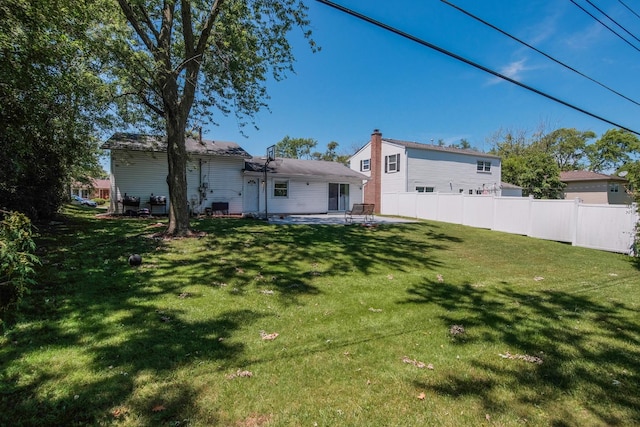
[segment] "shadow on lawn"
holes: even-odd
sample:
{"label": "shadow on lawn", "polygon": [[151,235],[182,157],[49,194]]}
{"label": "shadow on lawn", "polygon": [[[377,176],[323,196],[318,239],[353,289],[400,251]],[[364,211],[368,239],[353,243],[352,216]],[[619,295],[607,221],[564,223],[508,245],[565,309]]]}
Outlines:
{"label": "shadow on lawn", "polygon": [[[165,377],[170,370],[202,360],[215,361],[220,371],[234,367],[243,356],[245,346],[228,340],[239,329],[256,322],[263,314],[250,309],[222,311],[218,316],[199,322],[182,320],[180,304],[168,309],[158,306],[158,298],[169,296],[178,300],[189,284],[211,286],[227,283],[241,294],[251,286],[276,289],[284,303],[300,303],[299,296],[320,293],[313,281],[319,276],[354,271],[372,274],[386,272],[390,265],[436,267],[438,262],[432,253],[446,249],[447,243],[459,239],[438,233],[437,226],[417,227],[413,224],[372,228],[353,226],[276,226],[248,220],[210,220],[194,223],[195,228],[208,233],[193,246],[188,242],[168,242],[148,237],[163,229],[155,227],[157,220],[100,219],[84,216],[67,217],[40,227],[39,254],[44,262],[39,275],[39,284],[25,301],[20,314],[23,326],[10,332],[0,353],[0,406],[7,409],[0,412],[0,425],[61,425],[109,423],[130,412],[137,414],[139,422],[151,425],[180,419],[179,410],[195,405],[197,392],[190,383],[172,383],[172,390],[159,390],[153,395],[140,397],[137,382],[140,375]],[[65,348],[80,349],[84,343],[87,362],[49,359],[65,354]],[[74,363],[89,364],[93,373],[88,379],[74,380]],[[128,267],[127,258],[132,252],[143,255],[143,267],[136,269]],[[411,238],[411,233],[398,233],[394,227],[413,227],[416,233],[428,232],[429,238]],[[162,403],[163,411],[150,411],[157,403]],[[28,360],[33,357],[43,358],[41,365]],[[184,253],[175,250],[184,243]],[[60,364],[54,369],[50,369],[51,362]],[[125,401],[129,408],[118,407]]]}
{"label": "shadow on lawn", "polygon": [[[500,353],[523,354],[542,357],[544,363],[538,364],[502,358],[497,354],[470,362],[474,372],[451,373],[445,380],[438,382],[416,382],[417,387],[431,390],[438,394],[456,397],[469,396],[479,398],[487,412],[517,414],[524,420],[541,408],[547,411],[552,426],[584,425],[583,407],[603,425],[616,425],[629,420],[640,423],[640,391],[638,373],[640,369],[640,320],[632,307],[622,303],[599,301],[573,293],[550,290],[521,292],[505,282],[500,289],[485,289],[466,284],[459,286],[427,282],[421,286],[409,289],[410,298],[405,303],[434,304],[446,310],[440,317],[445,325],[463,324],[469,335],[462,339],[453,339],[456,344],[463,345],[481,342],[502,343],[506,346]],[[505,400],[519,403],[518,407],[507,407],[502,403],[505,389],[510,393]],[[593,418],[587,418],[587,423],[593,422]]]}
{"label": "shadow on lawn", "polygon": [[[447,242],[459,242],[458,238],[439,233],[436,226],[409,224],[392,225],[382,224],[377,227],[322,225],[275,225],[252,220],[222,220],[216,219],[202,221],[195,226],[208,234],[203,239],[206,251],[185,254],[179,262],[190,267],[189,283],[222,286],[240,296],[253,286],[267,290],[274,290],[284,304],[297,304],[299,295],[313,295],[320,292],[314,283],[316,278],[357,272],[367,274],[386,274],[390,268],[395,270],[405,268],[436,268],[440,263],[434,255],[437,251],[446,250]],[[414,239],[406,229],[414,230],[422,235]],[[164,271],[166,266],[160,263],[157,271]]]}

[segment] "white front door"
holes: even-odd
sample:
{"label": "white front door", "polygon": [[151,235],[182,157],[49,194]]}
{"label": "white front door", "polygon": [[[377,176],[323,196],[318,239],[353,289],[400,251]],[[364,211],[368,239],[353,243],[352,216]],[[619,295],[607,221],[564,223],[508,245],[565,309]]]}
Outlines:
{"label": "white front door", "polygon": [[256,177],[245,177],[244,184],[243,211],[245,213],[259,213],[259,179]]}

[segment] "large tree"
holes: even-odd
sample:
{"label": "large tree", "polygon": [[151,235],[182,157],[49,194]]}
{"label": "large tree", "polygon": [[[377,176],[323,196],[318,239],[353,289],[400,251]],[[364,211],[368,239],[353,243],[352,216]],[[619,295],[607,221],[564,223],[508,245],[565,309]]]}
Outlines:
{"label": "large tree", "polygon": [[112,33],[107,47],[114,65],[114,76],[122,85],[120,100],[127,101],[132,95],[141,109],[128,102],[122,111],[137,113],[136,119],[145,118],[147,124],[160,123],[167,139],[168,181],[170,201],[168,235],[184,236],[190,233],[187,198],[185,134],[189,126],[211,120],[214,112],[225,114],[235,112],[241,126],[265,105],[266,83],[269,73],[277,81],[293,68],[292,48],[287,39],[288,33],[295,27],[299,27],[306,38],[310,37],[305,6],[297,0],[118,0],[118,4],[129,25],[128,31],[115,24],[108,28]]}
{"label": "large tree", "polygon": [[538,199],[553,199],[558,198],[562,195],[563,186],[559,178],[560,169],[552,153],[545,148],[535,136],[529,140],[525,131],[500,131],[492,136],[493,147],[490,152],[501,157],[502,161],[502,181],[517,185],[523,188],[523,195],[531,195]]}
{"label": "large tree", "polygon": [[101,170],[98,163],[98,141],[96,135],[104,121],[108,95],[105,84],[98,76],[101,72],[99,61],[94,61],[95,47],[89,34],[101,15],[97,2],[82,3],[70,0],[51,1],[47,0],[3,0],[0,4],[0,208],[20,211],[34,219],[50,217],[68,197],[68,189],[72,181],[95,175]]}
{"label": "large tree", "polygon": [[597,135],[592,131],[579,131],[574,128],[562,128],[553,131],[543,136],[537,144],[544,150],[552,155],[561,171],[579,170],[585,168],[587,158],[586,153],[589,140],[594,139]]}
{"label": "large tree", "polygon": [[589,162],[589,170],[599,172],[614,171],[633,161],[640,153],[640,141],[636,135],[624,130],[618,129],[610,129],[598,139],[595,143],[588,146],[586,152]]}
{"label": "large tree", "polygon": [[293,138],[287,135],[280,141],[275,144],[275,153],[277,157],[300,159],[312,159],[313,155],[312,151],[317,145],[317,141],[312,138]]}

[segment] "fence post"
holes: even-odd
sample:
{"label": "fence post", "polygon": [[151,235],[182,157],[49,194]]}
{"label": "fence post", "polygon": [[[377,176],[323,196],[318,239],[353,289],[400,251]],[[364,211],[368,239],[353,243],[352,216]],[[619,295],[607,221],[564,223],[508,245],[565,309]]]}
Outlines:
{"label": "fence post", "polygon": [[579,221],[580,207],[582,200],[579,198],[574,198],[574,208],[572,217],[571,232],[571,243],[573,247],[577,245]]}

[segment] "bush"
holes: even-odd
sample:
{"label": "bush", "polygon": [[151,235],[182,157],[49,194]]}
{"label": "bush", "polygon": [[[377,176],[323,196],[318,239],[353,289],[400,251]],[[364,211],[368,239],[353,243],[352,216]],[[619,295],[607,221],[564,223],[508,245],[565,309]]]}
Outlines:
{"label": "bush", "polygon": [[108,200],[101,198],[94,198],[93,201],[97,203],[97,205],[101,206],[108,202],[106,201]]}
{"label": "bush", "polygon": [[34,275],[35,275],[34,266],[40,263],[38,257],[34,254],[35,248],[33,237],[31,222],[27,216],[18,212],[8,212],[0,211],[0,216],[4,218],[0,222],[0,324],[2,324],[4,315],[11,308],[18,304],[31,285],[35,284]]}

